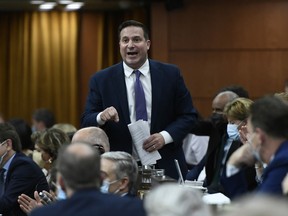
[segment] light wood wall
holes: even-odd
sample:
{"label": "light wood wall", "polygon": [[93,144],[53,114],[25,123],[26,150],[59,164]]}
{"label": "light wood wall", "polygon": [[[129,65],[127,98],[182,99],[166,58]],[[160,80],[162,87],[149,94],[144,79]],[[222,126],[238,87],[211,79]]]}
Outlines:
{"label": "light wood wall", "polygon": [[151,9],[151,38],[152,44],[151,57],[158,60],[176,64],[180,67],[187,85],[192,95],[194,104],[203,116],[207,117],[211,112],[211,103],[214,95],[220,88],[234,84],[241,85],[247,89],[251,98],[255,99],[264,95],[284,91],[284,82],[288,77],[288,1],[254,0],[188,0],[184,1],[184,8],[167,11],[163,3],[153,3]]}

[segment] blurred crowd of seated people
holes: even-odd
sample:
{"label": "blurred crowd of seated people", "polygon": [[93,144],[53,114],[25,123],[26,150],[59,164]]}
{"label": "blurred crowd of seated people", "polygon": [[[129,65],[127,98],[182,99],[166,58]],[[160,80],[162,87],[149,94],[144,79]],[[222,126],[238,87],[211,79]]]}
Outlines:
{"label": "blurred crowd of seated people", "polygon": [[[58,159],[61,149],[65,152],[70,144],[91,146],[99,154],[99,170],[90,170],[99,174],[99,182],[95,185],[96,191],[113,196],[116,194],[139,200],[131,205],[135,205],[140,212],[145,210],[145,215],[188,215],[189,211],[193,215],[213,215],[209,205],[203,202],[201,198],[201,192],[188,189],[177,184],[164,184],[152,189],[144,199],[144,203],[137,197],[136,184],[138,172],[138,166],[136,161],[129,153],[120,151],[110,152],[109,138],[101,127],[88,127],[77,130],[75,126],[67,123],[56,123],[53,113],[47,109],[40,108],[33,113],[31,124],[20,118],[12,118],[5,121],[1,115],[0,132],[1,171],[4,168],[4,187],[0,187],[0,212],[4,215],[22,215],[31,214],[40,215],[35,209],[54,205],[62,200],[70,199],[79,188],[73,188],[73,194],[68,189],[71,183],[63,183],[67,177],[58,178],[60,166]],[[207,193],[222,193],[231,199],[233,205],[243,204],[243,210],[251,208],[240,198],[253,194],[249,199],[257,201],[262,199],[266,202],[274,202],[276,197],[283,202],[282,198],[288,193],[288,131],[288,93],[282,92],[260,98],[253,101],[249,99],[248,92],[236,86],[222,89],[214,96],[212,103],[212,114],[208,119],[200,118],[190,131],[193,136],[205,136],[207,146],[201,157],[190,169],[185,179],[198,181],[200,173],[205,177],[200,180],[207,189]],[[35,172],[32,177],[36,180],[28,180],[28,176],[17,172],[18,169],[31,169]],[[237,215],[238,208],[234,207],[226,215]],[[40,194],[45,194],[51,202],[46,202]],[[81,151],[76,153],[73,157],[82,157]],[[14,178],[18,179],[18,174],[22,181],[14,183]],[[193,145],[199,145],[198,141],[193,140]],[[194,155],[197,148],[192,146]],[[194,202],[191,201],[190,196],[194,197]],[[15,170],[9,170],[15,166]],[[112,202],[118,203],[118,199]],[[1,172],[0,173],[0,186],[1,182]]]}

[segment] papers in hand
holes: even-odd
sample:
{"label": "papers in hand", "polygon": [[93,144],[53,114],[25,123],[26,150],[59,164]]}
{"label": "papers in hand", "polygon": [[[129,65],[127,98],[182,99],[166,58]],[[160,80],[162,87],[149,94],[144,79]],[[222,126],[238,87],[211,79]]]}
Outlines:
{"label": "papers in hand", "polygon": [[132,139],[132,140],[137,152],[142,164],[143,165],[147,165],[156,164],[156,161],[162,158],[158,151],[148,152],[143,149],[143,144],[146,139],[149,138],[150,134],[150,131],[149,126],[147,121],[139,120],[137,122],[129,124],[128,126]]}

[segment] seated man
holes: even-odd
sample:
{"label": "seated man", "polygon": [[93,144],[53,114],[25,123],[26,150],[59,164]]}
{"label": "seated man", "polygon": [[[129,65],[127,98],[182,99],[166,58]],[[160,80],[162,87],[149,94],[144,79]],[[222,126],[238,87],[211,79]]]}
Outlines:
{"label": "seated man", "polygon": [[37,164],[32,161],[32,159],[24,155],[21,151],[21,146],[19,137],[16,131],[13,126],[7,123],[2,123],[0,126],[0,154],[1,156],[0,163],[0,214],[7,216],[18,215],[16,216],[26,215],[19,207],[17,200],[19,195],[23,192],[32,198],[35,190],[40,191],[45,190],[49,191],[48,184],[45,177],[43,173]]}
{"label": "seated man", "polygon": [[133,199],[127,197],[121,198],[118,196],[100,193],[99,189],[101,181],[100,172],[100,159],[98,151],[90,145],[85,143],[73,143],[61,149],[58,156],[57,165],[58,174],[57,179],[57,183],[67,193],[67,199],[59,201],[47,206],[37,208],[32,211],[30,215],[33,216],[46,216],[55,215],[68,216],[75,215],[79,216],[94,215],[104,215],[108,216],[117,215],[131,215],[144,216],[145,212],[141,200]]}
{"label": "seated man", "polygon": [[[282,193],[281,183],[288,172],[288,124],[288,106],[286,102],[274,96],[269,97],[265,97],[258,100],[251,106],[250,113],[247,126],[248,132],[247,136],[248,140],[244,145],[232,154],[227,164],[227,176],[231,176],[227,180],[225,186],[227,190],[234,190],[235,182],[243,181],[243,179],[239,177],[239,170],[248,165],[252,165],[259,161],[268,165],[264,170],[259,183],[257,190],[259,192],[268,194],[281,195]],[[259,164],[255,165],[255,169],[259,169]]]}
{"label": "seated man", "polygon": [[104,148],[104,152],[106,152],[110,151],[110,146],[108,137],[105,132],[105,131],[98,127],[92,127],[94,126],[90,127],[83,128],[75,132],[74,136],[72,138],[72,142],[84,142],[89,144],[95,147],[94,145],[98,145],[98,147],[100,147],[99,144],[100,145]]}
{"label": "seated man", "polygon": [[104,180],[100,190],[104,193],[112,193],[117,194],[121,196],[135,196],[136,185],[138,172],[138,168],[137,163],[133,157],[129,153],[118,151],[113,152],[107,152],[101,155],[101,168],[102,176]]}

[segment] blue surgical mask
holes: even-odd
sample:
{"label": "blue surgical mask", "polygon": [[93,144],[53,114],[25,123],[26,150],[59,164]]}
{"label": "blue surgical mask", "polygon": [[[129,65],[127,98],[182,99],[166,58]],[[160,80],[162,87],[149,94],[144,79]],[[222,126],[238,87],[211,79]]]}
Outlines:
{"label": "blue surgical mask", "polygon": [[65,200],[67,197],[65,191],[61,188],[62,187],[58,185],[57,188],[57,200]]}
{"label": "blue surgical mask", "polygon": [[240,140],[239,132],[238,129],[238,125],[236,124],[228,124],[227,127],[227,133],[229,137],[230,138],[234,140]]}
{"label": "blue surgical mask", "polygon": [[100,188],[100,190],[103,194],[104,193],[108,194],[109,193],[109,189],[110,185],[118,181],[119,180],[117,180],[110,182],[107,180],[103,180],[102,184]]}
{"label": "blue surgical mask", "polygon": [[31,127],[32,133],[35,132],[36,132],[36,127],[34,125]]}

